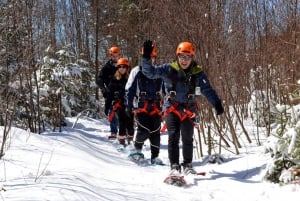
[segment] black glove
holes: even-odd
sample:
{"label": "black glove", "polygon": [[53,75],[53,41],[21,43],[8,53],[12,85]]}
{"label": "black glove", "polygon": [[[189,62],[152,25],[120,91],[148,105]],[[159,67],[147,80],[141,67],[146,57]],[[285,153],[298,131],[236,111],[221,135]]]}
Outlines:
{"label": "black glove", "polygon": [[127,117],[131,118],[133,114],[132,109],[131,107],[126,107],[125,109],[125,113]]}
{"label": "black glove", "polygon": [[216,106],[215,104],[216,114],[219,115],[223,114],[224,110],[223,106],[222,106],[221,102],[217,102]]}
{"label": "black glove", "polygon": [[151,58],[151,54],[153,49],[153,45],[151,40],[146,40],[143,45],[143,55],[141,55],[145,58],[149,58],[149,59]]}
{"label": "black glove", "polygon": [[103,94],[104,99],[108,98],[110,92],[108,88],[104,88],[100,91],[102,91],[102,96]]}

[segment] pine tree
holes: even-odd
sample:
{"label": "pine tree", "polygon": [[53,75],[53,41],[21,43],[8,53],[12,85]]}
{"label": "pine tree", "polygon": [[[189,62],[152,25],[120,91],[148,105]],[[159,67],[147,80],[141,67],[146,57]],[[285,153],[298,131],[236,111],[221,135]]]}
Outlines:
{"label": "pine tree", "polygon": [[[44,119],[52,124],[59,124],[67,116],[75,116],[81,111],[91,107],[96,107],[97,102],[93,95],[95,89],[94,81],[91,79],[94,77],[88,62],[82,60],[72,51],[70,46],[65,46],[64,48],[54,53],[49,47],[44,54],[46,54],[40,64],[39,78],[39,88],[41,96],[42,112],[44,115]],[[57,120],[59,110],[58,106],[61,106],[61,118]]]}
{"label": "pine tree", "polygon": [[[271,155],[272,161],[268,164],[265,175],[265,179],[272,182],[285,184],[293,181],[297,179],[298,174],[300,167],[300,108],[300,104],[296,105],[276,105],[277,111],[275,116],[276,121],[273,126],[272,133],[273,135],[269,138],[269,142],[266,151]],[[300,99],[300,83],[299,83],[294,93],[291,94],[291,97],[295,99]]]}

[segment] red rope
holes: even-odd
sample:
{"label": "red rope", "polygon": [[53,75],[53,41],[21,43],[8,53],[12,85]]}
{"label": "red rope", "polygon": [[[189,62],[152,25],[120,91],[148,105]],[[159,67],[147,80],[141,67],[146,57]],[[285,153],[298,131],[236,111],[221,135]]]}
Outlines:
{"label": "red rope", "polygon": [[115,113],[118,109],[122,108],[121,101],[122,100],[118,100],[118,102],[116,102],[113,106],[113,108],[110,114],[108,119],[110,123],[111,122],[112,122],[113,119],[115,115]]}

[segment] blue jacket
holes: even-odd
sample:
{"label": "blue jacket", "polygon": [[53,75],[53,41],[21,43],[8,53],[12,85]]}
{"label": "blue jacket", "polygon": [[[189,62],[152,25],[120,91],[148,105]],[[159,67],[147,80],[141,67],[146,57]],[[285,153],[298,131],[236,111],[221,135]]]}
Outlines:
{"label": "blue jacket", "polygon": [[[138,104],[138,108],[144,107],[142,102],[147,101],[156,101],[160,102],[159,99],[158,95],[162,96],[162,79],[150,79],[148,78],[142,73],[141,66],[137,66],[131,70],[128,80],[125,87],[125,105],[129,107],[133,107],[133,103],[135,98],[142,99],[140,98],[144,99],[143,101],[139,101]],[[151,107],[147,109],[151,110]]]}
{"label": "blue jacket", "polygon": [[[172,105],[172,104],[177,103],[183,107],[187,108],[193,112],[196,112],[195,104],[196,100],[194,95],[196,88],[200,88],[200,91],[214,107],[222,102],[211,85],[200,65],[199,65],[193,60],[190,66],[189,70],[185,71],[180,67],[177,61],[170,63],[153,66],[151,60],[143,57],[142,60],[142,70],[143,74],[152,79],[162,78],[164,82],[166,94],[164,104],[164,111]],[[175,91],[176,93],[174,97],[172,98],[169,97],[171,91]],[[191,94],[193,98],[189,98]]]}

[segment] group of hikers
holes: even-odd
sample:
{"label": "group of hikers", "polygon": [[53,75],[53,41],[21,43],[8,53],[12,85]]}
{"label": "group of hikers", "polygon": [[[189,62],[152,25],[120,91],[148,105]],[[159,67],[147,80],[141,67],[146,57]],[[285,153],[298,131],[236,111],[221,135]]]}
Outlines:
{"label": "group of hikers", "polygon": [[[160,145],[161,125],[162,121],[165,122],[168,132],[168,154],[171,171],[183,171],[189,173],[196,173],[192,166],[193,152],[194,122],[197,117],[197,107],[196,96],[203,94],[215,109],[217,115],[221,115],[224,111],[221,100],[211,85],[201,66],[194,60],[195,48],[191,42],[182,42],[178,44],[176,51],[176,60],[170,63],[156,65],[157,49],[151,40],[145,40],[141,53],[142,57],[141,65],[131,69],[131,65],[128,59],[120,56],[121,52],[119,47],[114,46],[109,49],[110,60],[102,67],[96,82],[102,93],[105,100],[105,113],[109,118],[111,132],[110,139],[117,139],[120,145],[125,146],[132,143],[134,146],[134,153],[142,155],[142,149],[145,141],[149,138],[151,150],[151,164],[158,164],[162,162],[159,158]],[[182,152],[183,160],[180,164],[180,138],[182,143]],[[135,134],[134,124],[138,127]]]}

